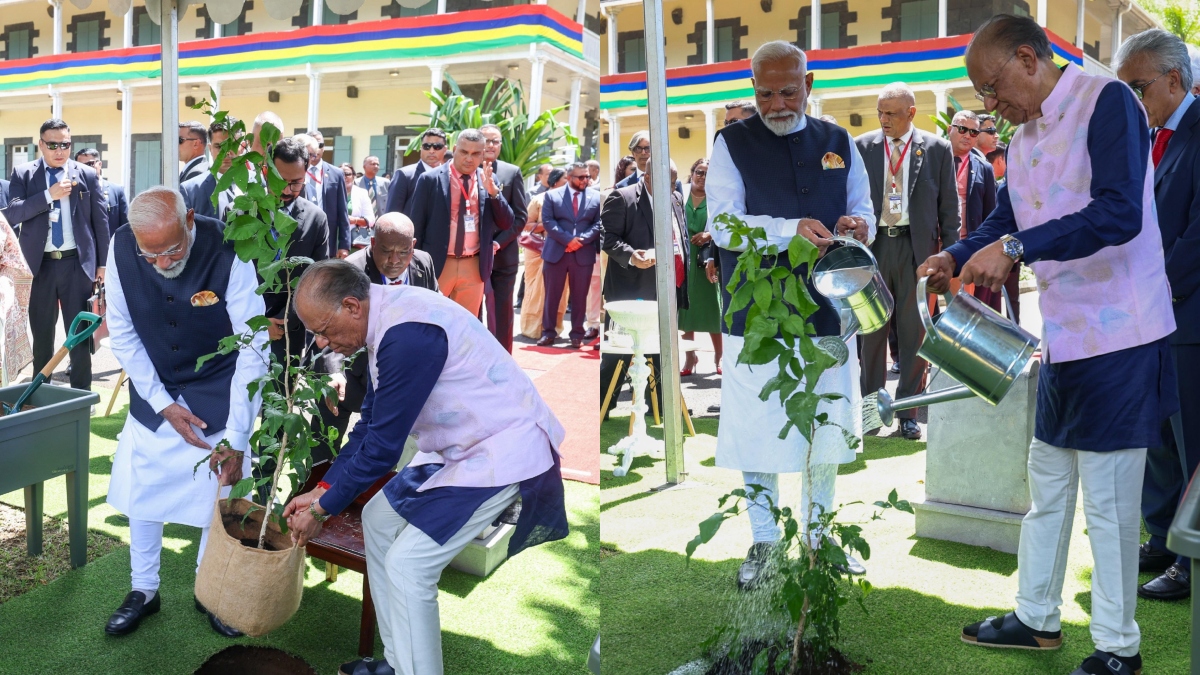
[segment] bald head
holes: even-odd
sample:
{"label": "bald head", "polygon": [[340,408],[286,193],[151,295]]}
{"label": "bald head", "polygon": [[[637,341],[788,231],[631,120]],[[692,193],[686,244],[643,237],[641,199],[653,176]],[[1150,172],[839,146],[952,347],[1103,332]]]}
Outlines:
{"label": "bald head", "polygon": [[253,139],[251,147],[255,152],[263,153],[263,149],[260,138],[260,132],[266,123],[270,123],[282,136],[282,131],[284,126],[281,118],[276,114],[270,111],[264,111],[255,118],[252,129]]}
{"label": "bald head", "polygon": [[388,212],[375,221],[370,253],[376,267],[388,280],[395,280],[400,278],[411,262],[414,246],[414,226],[409,217],[400,213]]}
{"label": "bald head", "polygon": [[312,264],[305,270],[298,283],[295,296],[297,314],[308,330],[314,333],[315,342],[319,348],[329,347],[341,355],[350,356],[365,346],[371,282],[366,273],[351,263],[338,259],[327,259]]}

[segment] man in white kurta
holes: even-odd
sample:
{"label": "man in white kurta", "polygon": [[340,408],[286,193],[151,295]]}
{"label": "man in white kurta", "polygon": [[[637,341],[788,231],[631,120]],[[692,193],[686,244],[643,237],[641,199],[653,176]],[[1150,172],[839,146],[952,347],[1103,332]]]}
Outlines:
{"label": "man in white kurta", "polygon": [[[115,232],[108,260],[107,297],[111,347],[130,381],[130,410],[114,458],[108,503],[130,519],[132,591],[105,627],[108,634],[121,635],[135,631],[142,618],[160,608],[159,571],[164,522],[201,527],[197,564],[204,553],[219,482],[227,486],[251,470],[247,449],[262,397],[249,398],[247,384],[266,373],[265,334],[260,332],[252,347],[208,362],[197,372],[196,357],[217,351],[220,338],[248,331],[247,321],[264,313],[263,299],[254,292],[258,284],[254,265],[237,260],[230,243],[224,242],[220,222],[187,212],[181,194],[168,188],[154,187],[138,195],[129,206],[129,224]],[[210,625],[227,637],[237,634],[210,615]],[[233,451],[212,452],[224,441]],[[220,477],[205,467],[211,460]]]}
{"label": "man in white kurta", "polygon": [[[784,250],[795,235],[804,236],[823,249],[831,244],[832,230],[868,243],[874,238],[875,224],[867,171],[847,131],[803,114],[812,82],[803,52],[787,42],[770,42],[758,49],[752,63],[758,115],[724,127],[715,142],[708,175],[709,229],[719,250],[724,306],[729,306],[727,287],[740,249],[731,249],[729,232],[713,221],[722,213],[736,216],[750,226],[765,228],[768,241]],[[779,473],[807,472],[799,513],[807,519],[813,502],[832,511],[837,464],[854,461],[855,455],[838,428],[824,427],[817,432],[813,449],[796,429],[781,441],[777,436],[788,421],[777,392],[764,402],[758,396],[766,382],[779,371],[775,365],[752,366],[735,364],[743,344],[744,316],[735,317],[732,328],[722,321],[726,344],[722,383],[722,422],[718,436],[716,465],[743,471],[745,483],[766,488],[748,508],[754,542],[737,576],[740,589],[754,587],[770,549],[781,537],[767,506],[767,499],[778,506]],[[829,413],[831,421],[861,438],[861,400],[855,342],[851,339],[847,364],[826,371],[815,392],[844,394],[846,399],[822,403],[817,412]],[[840,333],[839,315],[830,303],[809,319],[821,336]],[[848,571],[861,574],[866,571],[851,557]]]}

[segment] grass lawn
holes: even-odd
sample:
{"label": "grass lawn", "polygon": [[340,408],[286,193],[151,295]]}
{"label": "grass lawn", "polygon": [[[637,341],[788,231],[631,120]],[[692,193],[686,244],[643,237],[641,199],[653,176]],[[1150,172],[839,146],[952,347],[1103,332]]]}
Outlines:
{"label": "grass lawn", "polygon": [[[889,510],[882,520],[871,521],[872,504],[896,488],[901,499],[924,500],[925,444],[890,438],[868,437],[858,461],[839,468],[837,503],[865,502],[844,507],[841,519],[861,523],[873,554],[866,564],[874,591],[865,598],[866,614],[853,602],[844,608],[841,621],[842,649],[874,675],[995,674],[999,675],[1071,673],[1094,648],[1089,633],[1091,555],[1081,510],[1077,512],[1063,597],[1064,647],[1057,652],[1035,653],[1013,650],[990,650],[964,645],[958,637],[963,625],[1012,610],[1017,585],[1016,556],[984,548],[915,537],[913,515]],[[662,459],[637,458],[629,475],[618,479],[612,473],[616,456],[602,454],[601,495],[602,533],[600,594],[605,671],[625,675],[663,675],[701,655],[699,644],[720,624],[736,594],[734,577],[751,541],[745,516],[727,523],[711,543],[700,548],[690,565],[685,564],[685,545],[697,532],[697,524],[717,509],[717,498],[739,485],[740,473],[714,467],[716,419],[696,419],[698,437],[685,440],[687,481],[682,488],[653,493],[648,490],[666,482]],[[1187,602],[1165,603],[1139,600],[1137,619],[1142,631],[1142,651],[1147,675],[1184,675],[1189,665],[1190,606]],[[616,418],[601,425],[601,447],[606,449],[627,432],[627,418]],[[793,506],[799,501],[799,475],[791,474],[780,481],[783,504]]]}
{"label": "grass lawn", "polygon": [[[279,647],[305,659],[322,673],[335,673],[338,664],[356,657],[361,606],[362,575],[343,570],[335,583],[326,583],[322,563],[309,560],[304,598],[298,613],[285,625],[265,638],[230,640],[217,636],[192,606],[198,528],[167,525],[162,558],[163,611],[147,619],[136,633],[118,639],[104,635],[104,623],[129,590],[129,523],[104,502],[118,433],[124,423],[126,408],[121,400],[112,417],[92,419],[89,527],[123,541],[117,550],[0,605],[0,675],[43,673],[193,673],[210,655],[234,643]],[[566,498],[572,533],[567,539],[531,549],[506,562],[485,580],[449,569],[442,575],[440,599],[445,667],[446,673],[539,674],[583,672],[588,651],[599,628],[599,609],[595,594],[598,575],[599,491],[595,486],[567,481]],[[45,513],[66,518],[65,479],[46,483]],[[4,503],[23,506],[21,491],[0,496]],[[377,638],[376,655],[382,657],[382,647]],[[108,392],[99,390],[106,406]]]}

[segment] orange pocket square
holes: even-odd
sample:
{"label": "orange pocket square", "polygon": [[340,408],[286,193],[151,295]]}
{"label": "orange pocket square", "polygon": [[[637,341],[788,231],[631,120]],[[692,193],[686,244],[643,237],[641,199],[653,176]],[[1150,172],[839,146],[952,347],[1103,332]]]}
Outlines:
{"label": "orange pocket square", "polygon": [[216,305],[219,301],[218,295],[211,291],[205,290],[194,294],[191,298],[191,305],[194,307],[202,307]]}
{"label": "orange pocket square", "polygon": [[835,169],[845,169],[845,162],[840,156],[832,152],[827,152],[822,159],[822,166],[824,170]]}

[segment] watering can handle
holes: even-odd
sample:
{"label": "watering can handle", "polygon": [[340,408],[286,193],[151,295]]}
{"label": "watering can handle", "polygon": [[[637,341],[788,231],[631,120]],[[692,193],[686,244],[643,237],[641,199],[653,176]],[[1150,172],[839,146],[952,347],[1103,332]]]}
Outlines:
{"label": "watering can handle", "polygon": [[1018,319],[1015,315],[1013,306],[1006,288],[1002,285],[1001,289],[1003,296],[1006,310],[1008,317],[1014,324],[1019,325]]}
{"label": "watering can handle", "polygon": [[831,236],[831,241],[843,244],[844,245],[852,245],[864,250],[869,257],[875,269],[878,269],[879,265],[870,247],[852,237],[842,236]]}
{"label": "watering can handle", "polygon": [[[88,312],[81,312],[76,315],[71,324],[68,333],[64,346],[68,351],[81,343],[88,338],[98,329],[104,319],[96,314]],[[88,321],[88,325],[80,330],[78,330],[80,325],[83,321]]]}
{"label": "watering can handle", "polygon": [[[918,278],[916,294],[917,292],[918,312],[926,333],[932,340],[938,340],[939,338],[933,323],[932,314],[928,305],[927,276]],[[947,293],[942,295],[947,299],[947,304],[953,298]]]}

